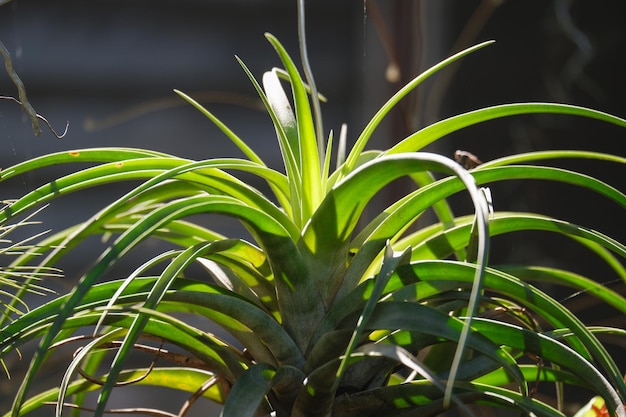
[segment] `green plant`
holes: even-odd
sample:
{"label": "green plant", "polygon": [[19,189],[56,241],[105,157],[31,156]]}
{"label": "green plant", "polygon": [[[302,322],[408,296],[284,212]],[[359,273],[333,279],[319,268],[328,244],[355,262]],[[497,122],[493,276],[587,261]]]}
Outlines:
{"label": "green plant", "polygon": [[[54,164],[91,164],[28,193],[0,211],[0,224],[74,191],[122,181],[142,182],[82,223],[48,237],[26,251],[12,265],[13,269],[42,258],[38,265],[47,269],[93,234],[117,236],[72,291],[10,321],[5,315],[0,332],[0,359],[31,339],[42,339],[14,401],[12,416],[22,415],[48,402],[56,402],[59,416],[69,395],[80,406],[89,391],[100,390],[95,415],[105,413],[107,400],[119,382],[172,387],[190,393],[190,401],[181,408],[180,415],[200,396],[224,405],[223,416],[265,415],[298,416],[438,415],[453,406],[472,414],[466,403],[511,408],[535,415],[561,416],[563,412],[532,395],[536,381],[554,382],[558,388],[580,384],[604,398],[610,409],[622,416],[626,389],[620,370],[595,335],[609,333],[624,336],[623,328],[587,327],[570,311],[531,283],[545,281],[583,291],[587,290],[622,312],[626,312],[626,300],[606,287],[571,271],[532,265],[510,266],[488,265],[489,236],[539,229],[572,238],[601,258],[623,279],[626,246],[597,231],[539,214],[492,211],[487,183],[522,179],[537,179],[575,184],[626,207],[626,196],[614,187],[584,174],[544,165],[552,158],[586,158],[624,165],[626,158],[586,151],[548,151],[514,155],[485,163],[470,171],[446,157],[420,150],[449,133],[489,120],[521,114],[548,113],[583,116],[626,127],[626,120],[589,109],[562,104],[530,103],[498,105],[449,118],[417,131],[386,151],[365,151],[369,138],[386,114],[409,92],[440,69],[490,43],[484,43],[460,52],[418,76],[391,98],[369,122],[344,159],[345,137],[340,137],[336,169],[331,172],[332,135],[324,146],[318,93],[304,59],[305,82],[282,45],[272,35],[266,35],[285,68],[264,73],[261,86],[240,60],[273,121],[284,163],[284,173],[267,166],[248,145],[206,109],[182,92],[176,92],[207,116],[239,147],[247,159],[190,160],[143,149],[101,148],[54,153],[23,162],[0,172],[0,181]],[[55,349],[78,340],[83,342],[58,387],[27,399],[31,384]],[[99,282],[112,266],[147,238],[162,239],[177,246],[143,264],[125,279]],[[380,190],[400,177],[410,177],[419,186],[369,219],[363,211]],[[210,212],[238,219],[253,239],[223,236],[193,220]],[[176,316],[182,312],[208,318],[232,335],[238,343],[229,343]],[[134,350],[147,351],[176,365],[132,368],[127,359]],[[467,190],[476,211],[473,215],[455,216],[446,199]],[[265,195],[237,177],[236,172],[257,175],[272,192]],[[439,220],[430,226],[411,230],[417,219],[431,208]],[[206,279],[192,279],[184,274],[192,263],[199,263],[206,272]],[[292,92],[291,101],[282,87],[286,80]],[[109,366],[105,353],[116,350]],[[142,336],[153,344],[138,344]]]}
{"label": "green plant", "polygon": [[[34,267],[16,264],[12,266],[0,267],[0,304],[3,308],[1,321],[5,322],[15,315],[20,316],[28,310],[28,306],[23,300],[25,294],[30,293],[41,295],[50,291],[45,287],[35,283],[44,278],[57,278],[62,276],[61,271],[56,268],[46,267]],[[10,239],[12,235],[17,229],[26,227],[39,223],[32,219],[40,210],[36,210],[25,218],[15,223],[0,223],[0,257],[7,259],[22,255],[35,247],[29,243],[42,237],[44,233],[39,233],[31,235],[16,242]],[[7,207],[13,203],[10,201],[0,201],[0,206]],[[8,373],[4,361],[0,357],[0,362]]]}

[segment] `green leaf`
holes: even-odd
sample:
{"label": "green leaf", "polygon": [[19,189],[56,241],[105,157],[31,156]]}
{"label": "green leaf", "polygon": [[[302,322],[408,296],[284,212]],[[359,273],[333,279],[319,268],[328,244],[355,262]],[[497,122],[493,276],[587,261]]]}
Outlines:
{"label": "green leaf", "polygon": [[301,198],[303,223],[311,217],[319,205],[323,197],[321,173],[322,162],[318,150],[318,146],[313,118],[306,89],[295,65],[284,48],[276,38],[270,34],[265,35],[278,54],[289,76],[293,94],[298,133],[299,154],[295,158],[300,160],[302,180],[302,191]]}
{"label": "green leaf", "polygon": [[[597,370],[595,366],[575,351],[560,342],[545,335],[510,324],[487,319],[477,318],[473,324],[476,330],[497,343],[505,344],[539,356],[551,362],[567,369],[581,378],[589,388],[593,389],[609,401],[611,409],[616,409],[623,406],[620,395],[612,385],[612,382],[608,380]],[[622,380],[622,387],[625,385]]]}
{"label": "green leaf", "polygon": [[489,161],[485,162],[477,167],[478,170],[494,167],[532,162],[543,161],[553,159],[583,159],[598,160],[626,164],[626,158],[615,155],[597,152],[574,150],[555,150],[551,151],[539,151],[509,155]]}
{"label": "green leaf", "polygon": [[584,276],[568,271],[556,268],[537,266],[513,265],[500,265],[497,269],[515,276],[525,281],[547,283],[555,284],[572,288],[579,291],[573,295],[584,293],[596,297],[604,303],[626,314],[626,298],[620,294],[605,285]]}
{"label": "green leaf", "polygon": [[[493,215],[490,221],[490,234],[494,236],[519,231],[543,231],[557,233],[581,241],[588,241],[608,249],[622,257],[626,257],[626,246],[597,231],[577,225],[545,216],[529,213],[518,213],[500,212]],[[472,225],[470,216],[457,219],[457,226],[443,231],[440,224],[408,237],[397,243],[399,248],[409,246],[413,247],[413,260],[440,259],[445,258],[455,250],[468,244],[469,231]]]}
{"label": "green leaf", "polygon": [[[374,409],[381,413],[394,415],[400,412],[406,415],[437,416],[449,410],[444,405],[438,388],[423,380],[404,384],[389,386],[345,396],[338,399],[333,411],[337,414],[347,417],[359,417],[362,409]],[[533,398],[522,395],[517,392],[489,385],[460,383],[456,396],[466,404],[482,404],[497,407],[507,408],[523,412],[528,415],[533,415],[549,417],[563,417],[563,414],[544,403]]]}
{"label": "green leaf", "polygon": [[265,165],[261,158],[240,138],[214,115],[198,102],[186,94],[176,89],[173,91],[197,109],[214,123],[244,154],[251,161],[264,166]]}
{"label": "green leaf", "polygon": [[[119,207],[127,201],[153,186],[157,185],[168,179],[176,177],[205,187],[212,191],[217,190],[222,193],[236,197],[254,205],[260,204],[266,211],[275,213],[278,219],[283,217],[286,228],[291,223],[282,212],[258,192],[241,181],[219,169],[224,168],[251,170],[266,176],[283,189],[284,181],[276,172],[248,161],[234,160],[214,160],[191,163],[185,160],[170,158],[144,158],[110,163],[83,170],[58,179],[31,192],[0,212],[0,221],[5,221],[9,217],[56,197],[82,189],[115,182],[140,179],[150,179],[113,204],[108,210]],[[291,225],[293,236],[300,235]]]}
{"label": "green leaf", "polygon": [[304,361],[302,354],[292,337],[272,316],[254,304],[225,290],[217,291],[210,288],[206,290],[173,291],[166,295],[160,309],[170,309],[175,312],[186,312],[205,317],[219,325],[236,338],[240,343],[248,348],[250,354],[257,361],[279,366],[301,366]]}
{"label": "green leaf", "polygon": [[[196,355],[227,379],[233,379],[234,370],[227,367],[236,364],[241,360],[240,355],[234,356],[223,342],[219,342],[216,338],[181,321],[154,311],[148,311],[152,318],[143,331],[169,341]],[[71,296],[67,295],[58,298],[27,313],[21,319],[10,324],[0,330],[0,351],[2,355],[35,338],[47,334],[58,312]],[[63,327],[73,333],[74,328],[92,326],[99,322],[102,314],[101,309],[105,307],[120,287],[123,281],[115,281],[93,286],[75,310],[75,314],[66,320]],[[132,322],[133,311],[128,309],[125,305],[140,303],[146,299],[156,279],[152,278],[137,278],[131,282],[117,299],[117,307],[107,309],[104,324],[121,328],[128,328]],[[188,311],[184,303],[190,304],[188,294],[201,294],[210,302],[212,295],[219,294],[250,316],[254,316],[240,300],[228,292],[207,284],[178,278],[173,284],[172,291],[166,294],[162,308],[166,308],[169,301],[180,307],[172,311]],[[274,335],[283,345],[287,346],[284,340]]]}
{"label": "green leaf", "polygon": [[[366,272],[373,259],[381,250],[387,238],[396,241],[396,236],[403,232],[410,222],[415,221],[420,214],[435,203],[444,199],[463,189],[461,184],[456,178],[446,178],[430,185],[419,189],[409,194],[390,206],[367,225],[351,243],[350,248],[360,248],[354,255],[344,278],[345,288],[349,289],[354,287],[354,281],[358,282]],[[518,166],[507,166],[473,171],[473,175],[479,184],[512,179],[537,179],[558,181],[585,187],[611,199],[626,208],[626,196],[614,187],[585,175],[561,169],[548,167]],[[442,229],[442,225],[436,225],[430,228],[421,229],[408,236],[402,241],[395,244],[396,249],[424,242],[431,234]],[[622,265],[599,253],[618,271]],[[466,245],[457,245],[446,250],[446,255],[460,249]],[[426,250],[425,245],[419,250]]]}
{"label": "green leaf", "polygon": [[[413,337],[435,336],[448,340],[459,341],[463,332],[464,324],[461,320],[450,316],[431,307],[416,303],[390,301],[378,302],[371,317],[363,326],[370,334],[381,330],[396,331],[400,329],[415,332]],[[308,375],[306,385],[298,397],[294,409],[310,409],[318,404],[313,415],[326,415],[323,410],[329,410],[332,406],[333,391],[330,383],[335,377],[341,361],[344,361],[343,357],[336,357],[317,367]],[[515,361],[509,354],[477,332],[470,331],[466,340],[467,346],[486,355],[509,371],[519,385],[523,387],[523,378],[517,369]],[[351,333],[359,314],[352,320],[346,320],[343,324],[343,328],[348,331],[343,335],[336,333],[340,340],[348,341],[345,336]],[[355,362],[364,359],[355,353],[348,358],[347,363],[354,366]],[[319,342],[322,350],[329,342],[336,343],[329,338],[321,338]],[[376,354],[372,349],[371,354]]]}
{"label": "green leaf", "polygon": [[[319,315],[320,304],[302,285],[311,286],[310,280],[292,259],[270,256],[277,251],[282,253],[286,250],[298,253],[283,227],[263,212],[244,205],[236,199],[218,196],[200,196],[176,201],[155,211],[142,219],[134,226],[116,240],[115,244],[104,253],[96,265],[79,283],[70,297],[59,312],[49,331],[43,339],[31,362],[28,373],[21,386],[14,404],[15,413],[24,400],[27,391],[36,373],[42,365],[44,356],[52,341],[61,329],[63,324],[90,288],[110,266],[137,244],[161,226],[174,219],[200,213],[213,212],[228,214],[243,220],[253,228],[273,262],[278,291],[285,296],[278,298],[285,315],[285,325],[301,344],[306,338],[306,326],[299,327],[299,318]],[[292,298],[295,296],[299,297],[297,301]]]}
{"label": "green leaf", "polygon": [[[397,362],[412,370],[412,374],[406,379],[404,383],[411,381],[418,375],[425,379],[445,393],[446,388],[440,380],[415,357],[405,350],[398,346],[383,344],[370,344],[362,347],[359,350],[369,355],[379,356],[380,355],[393,359]],[[452,394],[451,399],[462,411],[466,416],[476,416],[456,395]]]}
{"label": "green leaf", "polygon": [[[276,373],[273,368],[265,364],[255,364],[243,373],[233,386],[224,405],[220,416],[225,417],[251,417],[255,416],[264,399],[265,396],[272,387],[272,380]],[[266,405],[264,414],[269,414],[271,410]]]}
{"label": "green leaf", "polygon": [[114,148],[98,148],[84,149],[52,153],[37,157],[4,169],[0,173],[0,182],[18,175],[38,169],[61,164],[93,162],[100,162],[104,163],[125,160],[144,158],[153,158],[157,157],[174,158],[170,155],[154,151],[139,149],[118,147]]}
{"label": "green leaf", "polygon": [[[120,381],[133,380],[138,385],[170,388],[175,385],[179,390],[192,394],[198,391],[201,387],[209,385],[207,389],[202,392],[202,396],[218,403],[223,403],[225,395],[224,389],[219,383],[207,384],[215,378],[214,374],[208,371],[184,367],[167,367],[169,368],[135,369],[122,372],[120,376]],[[18,415],[22,416],[26,415],[48,403],[57,401],[59,394],[59,389],[55,388],[36,395],[25,402]],[[69,384],[67,391],[68,395],[92,391],[100,388],[99,384],[81,378]],[[2,417],[8,417],[12,414],[8,413]]]}
{"label": "green leaf", "polygon": [[[429,334],[453,341],[461,341],[465,325],[464,322],[428,306],[412,303],[389,301],[378,304],[373,316],[366,326],[369,331],[385,329],[390,330],[402,329]],[[515,379],[522,388],[524,387],[524,380],[513,358],[496,344],[492,343],[480,333],[471,328],[464,343],[470,348],[486,355],[504,367]]]}
{"label": "green leaf", "polygon": [[[214,242],[202,243],[189,247],[179,254],[168,266],[155,283],[143,304],[142,309],[155,309],[159,304],[175,279],[193,262],[199,257],[210,251],[219,251],[225,247],[224,243],[230,243],[226,241],[218,241]],[[140,312],[135,317],[131,326],[130,326],[122,344],[118,350],[112,364],[99,396],[97,405],[94,413],[97,417],[101,415],[105,412],[107,402],[117,381],[119,375],[126,363],[128,355],[130,354],[137,340],[142,333],[150,317]]]}
{"label": "green leaf", "polygon": [[262,80],[264,89],[266,94],[267,100],[287,140],[286,142],[279,141],[279,145],[284,146],[283,144],[287,145],[286,149],[282,150],[283,154],[289,153],[294,159],[298,172],[302,172],[301,152],[298,131],[297,120],[290,103],[281,84],[278,76],[275,71],[268,71],[264,73]]}
{"label": "green leaf", "polygon": [[[531,382],[539,381],[544,382],[558,383],[560,382],[573,385],[584,386],[584,381],[577,376],[570,372],[560,369],[543,365],[520,365],[520,369],[526,381]],[[477,378],[473,382],[484,385],[499,386],[504,386],[514,382],[508,374],[502,369],[499,369]]]}
{"label": "green leaf", "polygon": [[[378,126],[382,120],[396,105],[400,100],[426,79],[448,65],[475,51],[493,43],[493,41],[487,41],[466,49],[442,61],[427,70],[415,78],[392,96],[370,120],[357,140],[355,144],[350,152],[342,169],[342,176],[346,175],[354,169],[357,160],[363,151],[373,132]],[[410,149],[412,151],[418,149]]]}
{"label": "green leaf", "polygon": [[[354,288],[354,283],[364,277],[357,274],[350,275],[350,281],[345,280],[343,273],[349,254],[348,244],[363,210],[367,204],[379,190],[397,178],[425,170],[443,171],[458,176],[470,193],[476,207],[481,207],[481,197],[475,185],[473,177],[465,170],[449,159],[439,155],[427,153],[411,153],[377,158],[361,166],[342,181],[336,184],[327,194],[323,202],[305,229],[300,247],[314,277],[319,277],[320,281],[317,285],[328,305],[343,284],[348,288]],[[386,239],[381,239],[378,243],[378,251],[382,250]],[[409,218],[404,217],[404,223],[399,226],[405,226]]]}
{"label": "green leaf", "polygon": [[[577,317],[558,302],[536,288],[518,279],[503,272],[488,268],[485,272],[484,279],[484,287],[509,298],[533,311],[556,328],[569,328],[576,337],[567,339],[568,343],[574,348],[576,352],[587,360],[594,360],[605,372],[611,383],[626,397],[626,387],[619,369],[607,351],[597,339]],[[465,282],[468,287],[472,282],[473,274],[462,270],[466,268],[475,269],[474,265],[449,261],[420,261],[412,263],[410,267],[403,267],[398,272],[401,279],[405,282],[418,279],[426,282],[449,281],[454,282],[458,281]]]}
{"label": "green leaf", "polygon": [[[68,387],[72,380],[73,375],[79,367],[82,361],[91,353],[93,349],[98,347],[100,344],[114,340],[124,332],[119,329],[115,329],[101,336],[96,338],[91,342],[85,346],[73,357],[72,361],[66,370],[59,387],[59,395],[55,413],[56,417],[60,417],[62,414]],[[114,377],[116,383],[119,372]]]}
{"label": "green leaf", "polygon": [[524,114],[557,114],[586,117],[617,125],[626,128],[626,120],[606,113],[578,106],[550,103],[515,103],[493,106],[465,113],[434,123],[409,136],[385,152],[385,154],[390,154],[415,151],[419,151],[429,144],[444,136],[469,126],[474,126],[483,122],[499,118]]}
{"label": "green leaf", "polygon": [[348,359],[357,346],[360,341],[366,325],[374,310],[391,276],[402,263],[406,263],[410,258],[410,248],[407,249],[400,253],[395,253],[388,243],[384,256],[381,270],[377,276],[375,283],[369,298],[366,302],[344,354],[338,369],[335,380],[332,385],[335,391],[337,388],[340,380],[346,370]]}
{"label": "green leaf", "polygon": [[264,105],[275,127],[279,145],[282,155],[283,161],[287,175],[287,179],[289,186],[291,205],[283,205],[286,211],[291,214],[291,217],[296,225],[301,226],[301,221],[302,217],[300,204],[300,200],[302,193],[302,181],[300,169],[294,153],[290,145],[290,140],[287,133],[284,128],[279,117],[270,103],[266,94],[245,64],[238,57],[237,59],[256,90]]}

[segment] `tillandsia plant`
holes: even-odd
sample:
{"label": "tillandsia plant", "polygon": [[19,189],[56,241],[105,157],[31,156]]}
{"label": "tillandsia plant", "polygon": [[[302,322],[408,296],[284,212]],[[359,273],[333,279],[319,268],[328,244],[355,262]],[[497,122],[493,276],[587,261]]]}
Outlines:
{"label": "tillandsia plant", "polygon": [[[531,229],[567,236],[590,250],[625,279],[626,246],[601,232],[536,213],[498,212],[492,205],[488,184],[507,180],[534,179],[575,184],[626,208],[626,195],[610,185],[584,174],[545,165],[552,158],[586,158],[624,165],[623,157],[584,151],[543,151],[505,157],[468,169],[445,156],[421,151],[426,146],[454,131],[497,118],[534,113],[577,115],[626,127],[624,119],[590,109],[561,104],[539,103],[504,104],[451,117],[419,130],[385,151],[365,150],[370,136],[390,110],[421,82],[449,64],[490,44],[481,43],[446,59],[412,80],[383,105],[345,154],[346,134],[340,134],[335,170],[331,169],[332,134],[324,141],[319,95],[306,60],[303,7],[300,1],[300,35],[304,77],[276,37],[267,35],[284,68],[266,71],[260,84],[240,59],[240,63],[265,106],[274,126],[284,166],[280,170],[268,167],[252,148],[205,108],[184,93],[176,92],[208,117],[238,146],[246,158],[186,159],[149,150],[122,148],[84,149],[45,155],[0,171],[0,181],[53,164],[81,164],[81,169],[36,188],[0,211],[0,223],[21,216],[77,190],[123,181],[141,183],[97,212],[88,220],[47,237],[15,260],[13,267],[32,264],[50,268],[92,235],[114,235],[114,239],[72,291],[4,323],[0,331],[0,357],[4,358],[28,340],[40,340],[9,414],[16,417],[53,402],[59,417],[66,407],[87,408],[87,392],[99,391],[94,413],[101,417],[112,394],[129,385],[162,386],[189,393],[177,415],[184,415],[196,401],[209,400],[222,405],[222,416],[436,416],[453,407],[474,416],[470,405],[514,409],[533,416],[564,416],[561,395],[552,403],[537,395],[538,382],[552,382],[560,393],[578,385],[604,400],[609,413],[623,416],[626,388],[621,371],[596,335],[607,333],[625,337],[624,328],[587,327],[577,316],[532,283],[539,280],[591,293],[626,314],[626,298],[574,271],[532,265],[504,266],[488,264],[489,237]],[[105,273],[147,239],[162,239],[176,246],[154,257],[121,279],[103,280]],[[79,347],[57,387],[31,396],[33,382],[59,347],[78,343]],[[365,216],[364,209],[380,190],[402,176],[412,178],[417,186],[373,216]],[[196,222],[198,214],[218,214],[239,220],[252,237],[224,236]],[[475,212],[456,217],[448,203],[449,196],[467,192]],[[189,314],[209,319],[233,337],[229,342],[187,319]],[[138,350],[156,358],[149,367],[134,367],[128,357]],[[253,174],[269,186],[266,194],[239,179],[238,173]],[[438,221],[418,229],[416,219],[433,209]],[[191,264],[201,264],[206,277],[188,271]],[[163,416],[172,412],[150,410]]]}

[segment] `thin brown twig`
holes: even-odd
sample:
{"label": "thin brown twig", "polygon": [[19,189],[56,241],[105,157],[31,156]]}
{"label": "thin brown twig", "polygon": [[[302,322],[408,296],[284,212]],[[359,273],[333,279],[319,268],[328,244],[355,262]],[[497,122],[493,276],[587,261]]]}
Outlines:
{"label": "thin brown twig", "polygon": [[187,399],[181,408],[177,416],[178,417],[184,417],[188,411],[198,398],[199,398],[208,390],[214,385],[219,382],[219,377],[214,376],[208,380],[197,390]]}
{"label": "thin brown twig", "polygon": [[[39,121],[43,121],[54,135],[59,139],[63,138],[67,132],[69,127],[69,120],[67,123],[64,133],[60,135],[56,132],[46,118],[37,113],[28,100],[24,84],[14,69],[10,53],[3,43],[0,40],[0,54],[4,59],[6,70],[18,91],[19,100],[11,96],[0,96],[0,99],[5,99],[14,101],[19,104],[30,118],[35,136],[39,136],[41,132]],[[5,2],[0,2],[0,5],[7,3]]]}
{"label": "thin brown twig", "polygon": [[41,132],[36,112],[28,100],[26,94],[25,88],[23,83],[13,67],[13,63],[9,51],[0,40],[0,54],[3,56],[7,73],[15,85],[18,90],[19,100],[13,99],[18,102],[29,116],[33,125],[34,135],[39,136]]}
{"label": "thin brown twig", "polygon": [[[52,126],[48,120],[40,114],[34,113],[35,120],[40,120],[44,122],[47,126],[50,131],[55,135],[57,139],[61,139],[67,134],[69,127],[70,122],[68,120],[63,133],[59,134]],[[24,108],[23,102],[11,96],[0,96],[0,99],[11,100],[19,104]],[[37,122],[37,125],[33,124],[36,136],[40,135],[41,131]],[[29,115],[33,120],[30,112],[26,110]],[[28,105],[34,112],[34,109],[28,104]]]}
{"label": "thin brown twig", "polygon": [[[154,352],[155,354],[154,358],[145,373],[136,378],[126,381],[120,382],[116,382],[113,387],[120,387],[129,385],[137,383],[141,381],[147,377],[151,372],[153,370],[160,355],[162,345],[158,348],[153,348],[149,346],[138,345],[134,345],[135,349],[144,350],[140,348],[148,348]],[[86,373],[81,367],[77,367],[77,371],[83,378],[92,383],[98,385],[104,385],[105,381],[99,380]],[[83,347],[79,347],[74,354],[75,356],[81,351]],[[104,345],[102,347],[106,348]]]}

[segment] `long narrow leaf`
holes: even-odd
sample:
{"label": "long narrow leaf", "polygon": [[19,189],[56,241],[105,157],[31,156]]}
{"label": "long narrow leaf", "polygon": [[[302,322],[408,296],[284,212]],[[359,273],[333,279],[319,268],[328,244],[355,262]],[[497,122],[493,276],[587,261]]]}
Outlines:
{"label": "long narrow leaf", "polygon": [[214,123],[244,154],[251,161],[264,166],[265,165],[261,158],[240,138],[215,116],[199,103],[188,95],[179,90],[175,90],[173,91],[197,109]]}
{"label": "long narrow leaf", "polygon": [[484,169],[496,166],[500,166],[518,164],[524,164],[530,162],[535,162],[556,159],[579,159],[596,160],[626,164],[626,158],[616,155],[598,152],[575,150],[556,150],[552,151],[537,151],[510,155],[485,162],[475,169]]}
{"label": "long narrow leaf", "polygon": [[270,34],[265,35],[278,54],[289,75],[293,93],[297,124],[300,155],[296,157],[300,158],[303,192],[301,196],[302,212],[302,219],[306,221],[315,211],[322,199],[321,168],[322,164],[318,150],[318,146],[313,118],[306,89],[295,65],[278,40]]}
{"label": "long narrow leaf", "polygon": [[[518,213],[500,212],[493,216],[490,223],[490,233],[494,236],[517,231],[547,231],[582,240],[587,240],[609,249],[620,256],[626,258],[626,246],[611,238],[597,231],[574,224],[545,216],[529,213]],[[444,258],[457,248],[462,247],[468,244],[468,233],[471,228],[470,217],[458,219],[458,226],[444,231],[438,225],[432,228],[433,234],[428,237],[426,232],[408,236],[404,241],[398,243],[398,247],[414,246],[413,259],[439,259]]]}
{"label": "long narrow leaf", "polygon": [[[275,250],[285,251],[285,243],[293,245],[293,243],[285,234],[285,230],[266,215],[260,212],[244,206],[236,200],[208,196],[179,201],[171,205],[156,211],[153,215],[142,219],[145,227],[140,225],[131,229],[117,240],[114,246],[104,253],[98,263],[80,282],[57,316],[49,331],[42,340],[31,362],[28,373],[20,387],[14,403],[13,413],[17,414],[33,379],[43,363],[45,354],[52,341],[61,329],[65,320],[95,282],[112,264],[153,231],[168,221],[184,216],[210,211],[209,207],[242,218],[246,218],[259,234],[263,234],[262,238],[269,253]],[[288,303],[292,289],[300,286],[300,284],[310,285],[308,277],[301,275],[302,270],[293,271],[293,262],[286,265],[275,264],[278,285],[284,287],[285,297]],[[285,305],[285,309],[297,309],[301,314],[314,315],[319,314],[315,306],[315,298],[308,295],[306,299],[299,300],[297,304]],[[300,327],[290,327],[294,332]],[[299,333],[295,337],[303,337]],[[284,243],[279,243],[279,238]]]}
{"label": "long narrow leaf", "polygon": [[[61,382],[55,415],[57,417],[61,417],[62,414],[68,387],[70,384],[74,373],[84,359],[91,353],[92,349],[105,342],[111,341],[123,333],[120,329],[115,329],[104,335],[99,337],[98,337],[80,350],[67,368]],[[116,382],[119,375],[115,375]]]}
{"label": "long narrow leaf", "polygon": [[606,113],[578,106],[550,103],[515,103],[489,107],[457,115],[430,125],[409,136],[385,152],[385,154],[390,154],[414,151],[419,151],[429,144],[444,136],[469,126],[473,126],[483,122],[499,118],[524,114],[557,114],[586,117],[617,125],[626,128],[626,120]]}
{"label": "long narrow leaf", "polygon": [[[430,68],[415,78],[401,89],[385,103],[371,119],[360,135],[355,144],[350,152],[342,169],[343,177],[354,169],[357,159],[364,149],[373,132],[383,119],[395,106],[400,100],[426,79],[448,65],[475,51],[493,43],[493,41],[487,41],[466,49],[444,60]],[[410,149],[413,151],[418,149]]]}
{"label": "long narrow leaf", "polygon": [[289,144],[289,139],[285,130],[278,116],[269,101],[268,97],[243,61],[237,58],[239,63],[250,80],[262,101],[275,127],[279,144],[282,154],[290,190],[290,206],[285,206],[285,210],[289,213],[296,224],[300,226],[301,214],[300,199],[303,191],[302,186],[301,174],[296,157]]}
{"label": "long narrow leaf", "polygon": [[63,152],[59,152],[48,154],[25,161],[10,167],[4,168],[0,173],[0,180],[6,180],[20,174],[49,166],[53,166],[61,164],[92,162],[99,162],[103,163],[142,158],[152,158],[157,157],[172,158],[172,156],[167,154],[148,150],[117,147],[115,148],[90,148]]}
{"label": "long narrow leaf", "polygon": [[549,283],[573,288],[578,291],[574,295],[584,293],[596,297],[626,315],[626,297],[611,289],[607,285],[599,283],[581,275],[568,271],[556,268],[536,266],[505,265],[503,266],[498,266],[498,269],[527,281],[534,282]]}
{"label": "long narrow leaf", "polygon": [[400,253],[395,253],[389,244],[387,246],[381,270],[377,277],[376,282],[370,296],[363,309],[347,347],[339,367],[334,384],[334,389],[336,389],[347,367],[347,358],[349,358],[359,342],[363,333],[367,322],[371,316],[391,276],[400,264],[407,262],[410,257],[410,248]]}

